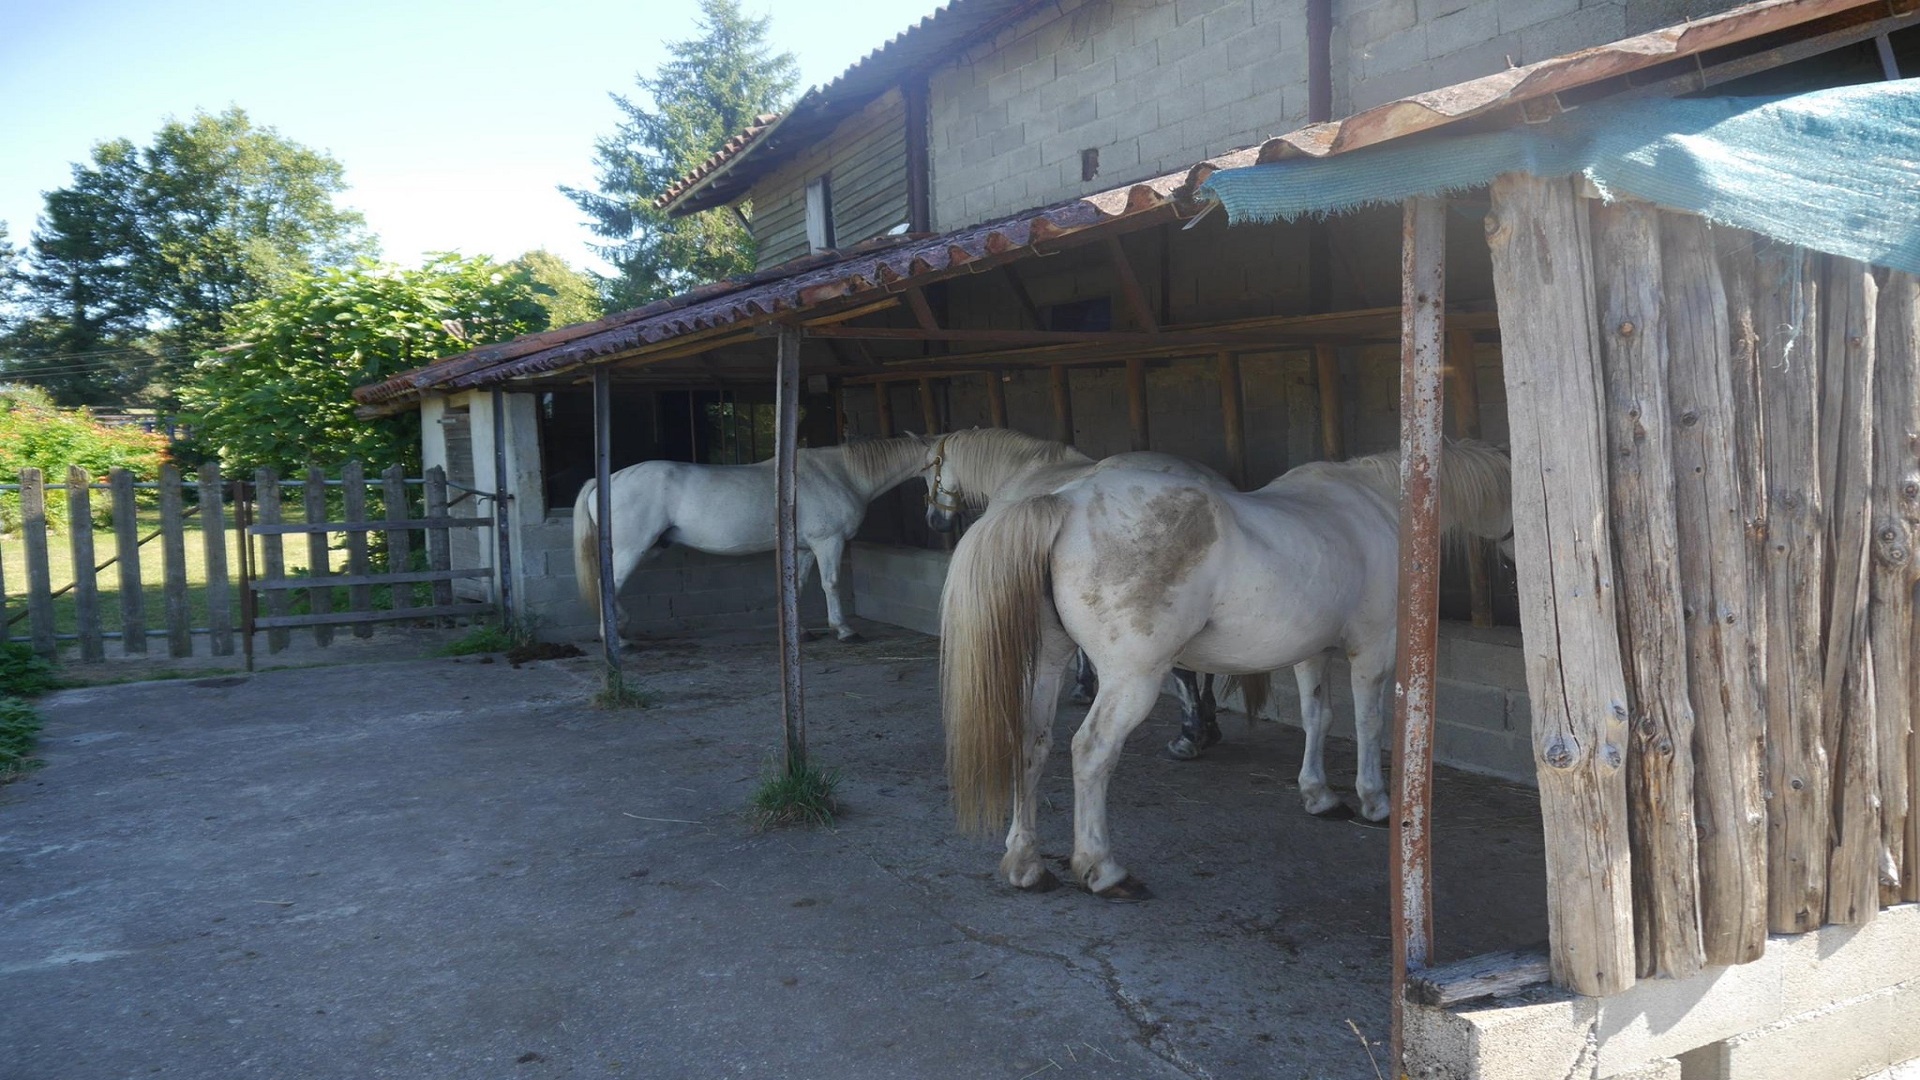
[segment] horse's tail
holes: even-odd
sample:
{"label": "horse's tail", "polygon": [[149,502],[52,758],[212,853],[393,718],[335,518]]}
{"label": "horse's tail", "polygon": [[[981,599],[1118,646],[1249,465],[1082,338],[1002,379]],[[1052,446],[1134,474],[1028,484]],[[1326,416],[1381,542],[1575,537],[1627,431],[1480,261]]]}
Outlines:
{"label": "horse's tail", "polygon": [[598,533],[594,510],[596,502],[597,480],[589,479],[582,486],[575,503],[573,517],[573,545],[575,574],[581,599],[587,602],[595,615],[597,625],[599,621],[599,566],[597,545]]}
{"label": "horse's tail", "polygon": [[1227,677],[1221,693],[1222,698],[1237,691],[1241,694],[1244,712],[1249,723],[1253,722],[1266,707],[1270,699],[1271,689],[1271,672],[1250,675],[1232,676]]}
{"label": "horse's tail", "polygon": [[981,519],[956,545],[943,591],[941,613],[941,681],[950,793],[960,828],[979,835],[1005,823],[1016,778],[1023,767],[1026,718],[1047,613],[1051,548],[1072,504],[1058,495],[1042,495],[998,507]]}

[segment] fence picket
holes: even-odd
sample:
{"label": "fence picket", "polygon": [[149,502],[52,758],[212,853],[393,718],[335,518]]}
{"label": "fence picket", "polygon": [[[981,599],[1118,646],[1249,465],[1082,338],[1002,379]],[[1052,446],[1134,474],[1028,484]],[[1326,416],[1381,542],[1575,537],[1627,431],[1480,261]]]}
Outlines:
{"label": "fence picket", "polygon": [[200,467],[198,475],[198,504],[202,527],[206,582],[206,597],[210,653],[215,656],[227,656],[233,653],[231,594],[227,554],[227,532],[219,467],[216,462],[206,462]]}
{"label": "fence picket", "polygon": [[163,603],[170,657],[183,658],[192,656],[191,621],[187,590],[187,573],[184,543],[184,520],[181,476],[177,466],[165,465],[161,470],[160,485],[163,567]]}
{"label": "fence picket", "polygon": [[57,656],[45,506],[45,486],[42,471],[35,468],[22,469],[20,476],[21,518],[27,564],[28,588],[29,636],[34,652],[51,659]]}
{"label": "fence picket", "polygon": [[[262,525],[277,525],[282,523],[282,502],[279,480],[274,470],[263,468],[256,471],[257,508],[256,521]],[[271,582],[282,580],[285,576],[283,541],[279,535],[261,536],[260,579]],[[265,597],[269,617],[282,617],[287,615],[288,600],[285,591],[273,590]],[[268,646],[270,654],[282,651],[290,644],[289,631],[281,626],[268,629]]]}
{"label": "fence picket", "polygon": [[[446,475],[443,467],[435,466],[428,470],[426,478],[426,517],[443,519],[448,516],[448,499]],[[451,569],[449,531],[443,526],[428,529],[426,541],[430,570],[445,571]],[[446,607],[454,602],[451,581],[435,581],[432,590],[434,606]]]}
{"label": "fence picket", "polygon": [[90,478],[85,470],[78,466],[69,466],[67,479],[68,529],[74,576],[75,616],[80,658],[90,662],[104,660],[103,630],[100,624],[92,526]]}
{"label": "fence picket", "polygon": [[[366,487],[363,464],[355,460],[345,464],[342,474],[345,516],[348,521],[365,520]],[[350,531],[345,537],[350,575],[364,577],[370,570],[368,552],[367,533]],[[349,609],[356,613],[366,613],[372,611],[372,589],[365,585],[349,586]],[[353,625],[353,636],[360,638],[369,638],[374,634],[371,622],[360,622]]]}
{"label": "fence picket", "polygon": [[113,468],[109,475],[119,588],[119,603],[122,619],[122,652],[126,655],[145,655],[147,651],[145,608],[139,551],[139,536],[133,474],[125,468]]}
{"label": "fence picket", "polygon": [[7,593],[5,581],[4,560],[4,545],[0,545],[0,645],[4,645],[11,640],[11,617],[8,612]]}
{"label": "fence picket", "polygon": [[[388,521],[405,522],[409,516],[404,467],[395,464],[382,473],[385,508],[385,517]],[[402,572],[411,571],[412,531],[403,527],[386,530],[388,570]],[[414,607],[412,584],[395,584],[392,588],[392,608],[397,612]]]}
{"label": "fence picket", "polygon": [[[324,532],[309,533],[307,541],[309,578],[318,584],[308,591],[310,612],[315,615],[326,615],[332,612],[331,583],[324,580],[329,576],[328,534]],[[308,525],[319,525],[327,522],[324,472],[316,466],[308,468],[303,495],[305,520]],[[316,645],[327,646],[331,644],[333,636],[331,624],[319,623],[312,628]]]}

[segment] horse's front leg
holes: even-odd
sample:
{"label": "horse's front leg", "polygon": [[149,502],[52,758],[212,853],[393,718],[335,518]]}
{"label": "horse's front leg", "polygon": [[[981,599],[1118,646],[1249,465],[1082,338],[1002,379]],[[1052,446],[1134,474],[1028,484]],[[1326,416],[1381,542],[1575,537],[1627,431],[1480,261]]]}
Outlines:
{"label": "horse's front leg", "polygon": [[1355,702],[1357,770],[1356,788],[1361,800],[1361,814],[1365,819],[1376,822],[1386,820],[1391,810],[1382,767],[1381,744],[1384,714],[1383,692],[1388,683],[1395,660],[1394,648],[1360,653],[1352,658],[1351,686]]}
{"label": "horse's front leg", "polygon": [[1182,724],[1180,734],[1166,746],[1166,755],[1177,760],[1194,760],[1208,748],[1218,743],[1222,736],[1216,719],[1217,709],[1212,690],[1212,676],[1176,667],[1172,673],[1177,695],[1182,707]]}
{"label": "horse's front leg", "polygon": [[1071,866],[1076,877],[1089,891],[1111,899],[1147,899],[1149,891],[1112,858],[1106,813],[1107,788],[1128,736],[1144,721],[1156,701],[1168,667],[1146,672],[1120,672],[1110,668],[1102,672],[1100,692],[1073,741],[1075,792],[1075,848]]}
{"label": "horse's front leg", "polygon": [[1061,681],[1073,642],[1057,625],[1044,631],[1026,718],[1022,776],[1014,794],[1013,811],[1000,873],[1017,888],[1042,891],[1055,887],[1059,882],[1042,860],[1037,843],[1037,813],[1040,800],[1039,787],[1050,752]]}
{"label": "horse's front leg", "polygon": [[[804,592],[812,574],[816,559],[813,549],[804,543],[796,546],[796,589],[795,602],[798,603],[799,595]],[[800,632],[801,640],[812,641],[819,635],[803,626]]]}
{"label": "horse's front leg", "polygon": [[856,643],[865,639],[846,621],[844,602],[841,591],[841,574],[845,540],[837,536],[830,536],[812,543],[812,552],[817,559],[831,627],[841,642]]}
{"label": "horse's front leg", "polygon": [[1298,785],[1307,813],[1328,816],[1343,806],[1327,784],[1324,762],[1325,740],[1332,716],[1326,679],[1330,658],[1323,654],[1297,664],[1293,669],[1298,688],[1305,744]]}

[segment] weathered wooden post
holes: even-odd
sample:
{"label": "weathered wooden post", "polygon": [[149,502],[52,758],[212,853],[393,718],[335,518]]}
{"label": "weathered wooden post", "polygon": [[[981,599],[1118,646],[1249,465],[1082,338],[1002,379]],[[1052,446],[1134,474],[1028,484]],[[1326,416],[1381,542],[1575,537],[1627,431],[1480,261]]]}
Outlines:
{"label": "weathered wooden post", "polygon": [[1330,461],[1345,460],[1344,409],[1338,348],[1329,343],[1314,346],[1316,374],[1319,402],[1322,459]]}
{"label": "weathered wooden post", "polygon": [[[800,337],[797,328],[782,327],[778,336],[776,366],[776,537],[781,690],[786,772],[791,776],[805,770],[807,757],[798,604],[799,583],[797,549],[796,480],[799,397]],[[923,404],[930,398],[922,380]]]}
{"label": "weathered wooden post", "polygon": [[22,530],[26,558],[29,637],[33,651],[49,659],[57,659],[57,643],[52,595],[45,502],[45,483],[42,471],[34,467],[20,470],[20,487]]}
{"label": "weathered wooden post", "polygon": [[[1456,434],[1462,439],[1479,440],[1482,434],[1474,335],[1472,331],[1455,329],[1447,332],[1447,390],[1454,417]],[[1471,624],[1477,627],[1493,626],[1492,585],[1489,563],[1491,544],[1483,538],[1469,536],[1465,548],[1465,557],[1468,568]]]}
{"label": "weathered wooden post", "polygon": [[1898,887],[1883,890],[1883,901],[1920,900],[1920,815],[1911,801],[1920,782],[1920,737],[1912,732],[1920,716],[1920,661],[1920,638],[1916,637],[1915,587],[1920,581],[1920,452],[1920,382],[1914,369],[1920,364],[1920,283],[1913,275],[1895,271],[1880,290],[1876,331],[1878,359],[1875,388],[1872,579],[1869,624],[1870,649],[1875,665],[1875,712],[1881,734],[1882,842],[1898,870]]}
{"label": "weathered wooden post", "polygon": [[1228,478],[1240,489],[1247,488],[1246,447],[1241,369],[1238,354],[1224,350],[1217,358],[1217,381],[1219,386],[1225,447],[1229,469]]}
{"label": "weathered wooden post", "polygon": [[[933,391],[932,380],[928,378],[919,378],[918,383],[918,397],[920,409],[922,430],[921,434],[932,435],[942,433]],[[776,425],[778,422],[778,406],[776,402]],[[795,397],[797,407],[797,387]]]}
{"label": "weathered wooden post", "polygon": [[163,609],[171,657],[183,658],[192,656],[192,621],[188,599],[184,533],[184,500],[182,479],[177,467],[170,464],[162,467],[160,477],[161,538],[163,561]]}
{"label": "weathered wooden post", "polygon": [[873,383],[876,409],[876,433],[881,438],[890,438],[895,434],[895,428],[889,383],[882,381]]}
{"label": "weathered wooden post", "polygon": [[1638,974],[1686,978],[1703,967],[1692,748],[1694,729],[1682,612],[1672,451],[1674,418],[1669,405],[1669,363],[1658,216],[1648,203],[1589,204],[1608,443],[1610,510],[1629,654],[1626,668],[1631,706],[1627,765]]}
{"label": "weathered wooden post", "polygon": [[80,466],[69,466],[66,486],[69,540],[74,580],[75,616],[80,660],[97,661],[104,659],[103,633],[99,615],[90,492],[90,476]]}
{"label": "weathered wooden post", "polygon": [[[268,616],[273,619],[287,615],[287,593],[277,585],[285,578],[283,536],[276,530],[260,533],[262,547],[258,578],[262,582]],[[272,530],[282,524],[282,493],[277,473],[268,467],[256,470],[255,492],[256,510],[252,523]],[[267,633],[269,654],[286,649],[290,641],[289,629],[283,626],[271,626]]]}
{"label": "weathered wooden post", "polygon": [[988,371],[984,376],[986,386],[991,427],[1005,429],[1008,425],[1004,375],[999,371]]}
{"label": "weathered wooden post", "polygon": [[128,469],[115,467],[109,473],[122,627],[122,650],[124,655],[147,655],[147,640],[143,587],[139,554],[140,542],[133,475]]}
{"label": "weathered wooden post", "polygon": [[1553,974],[1556,982],[1579,993],[1604,996],[1631,985],[1635,967],[1632,921],[1625,768],[1628,710],[1617,628],[1607,508],[1605,450],[1591,260],[1585,217],[1570,180],[1509,173],[1495,179],[1487,230],[1501,323],[1513,451],[1513,503],[1520,600],[1545,838]]}
{"label": "weathered wooden post", "polygon": [[[502,624],[512,628],[516,620],[512,591],[511,541],[509,480],[506,447],[507,432],[505,395],[498,385],[491,392],[494,481],[493,511],[496,546],[494,572]],[[834,395],[837,424],[839,394]]]}
{"label": "weathered wooden post", "polygon": [[233,626],[231,585],[229,575],[226,516],[224,511],[221,473],[217,463],[209,461],[201,465],[198,474],[197,498],[202,528],[203,551],[206,569],[206,597],[210,653],[215,656],[228,656],[233,654]]}
{"label": "weathered wooden post", "polygon": [[[371,570],[366,531],[361,527],[345,532],[345,542],[348,552],[348,572],[353,583],[348,586],[350,611],[365,616],[373,611],[370,577]],[[346,522],[362,527],[366,521],[366,487],[364,467],[360,461],[354,460],[345,464],[342,470],[344,515]],[[375,628],[368,620],[353,624],[352,632],[355,637],[370,638]]]}
{"label": "weathered wooden post", "polygon": [[[382,472],[383,517],[389,523],[404,523],[410,518],[410,510],[406,488],[404,466],[395,464]],[[404,574],[412,572],[412,530],[403,526],[385,529],[389,573]],[[391,608],[397,613],[415,606],[413,581],[395,581],[391,586]]]}
{"label": "weathered wooden post", "polygon": [[1395,686],[1396,738],[1392,749],[1393,812],[1389,823],[1393,969],[1391,974],[1392,1058],[1396,1072],[1403,1058],[1406,987],[1409,972],[1427,967],[1432,955],[1431,785],[1438,622],[1440,483],[1442,460],[1446,208],[1443,200],[1419,197],[1407,200],[1403,210],[1401,335],[1398,661]]}
{"label": "weathered wooden post", "polygon": [[597,530],[596,555],[598,566],[600,626],[608,689],[615,689],[621,680],[619,653],[620,641],[615,608],[616,592],[613,571],[613,561],[610,483],[610,423],[611,401],[610,371],[604,364],[593,367],[593,407]]}
{"label": "weathered wooden post", "polygon": [[1051,402],[1054,419],[1054,440],[1070,446],[1074,444],[1074,423],[1069,368],[1056,364],[1049,368],[1049,381]]}
{"label": "weathered wooden post", "polygon": [[[323,527],[327,521],[326,476],[318,466],[309,466],[302,490],[305,515],[309,578],[317,584],[307,590],[310,612],[318,617],[332,612],[332,595],[330,557],[328,547],[328,534]],[[312,628],[315,644],[329,647],[333,637],[333,627],[324,623],[316,623]]]}

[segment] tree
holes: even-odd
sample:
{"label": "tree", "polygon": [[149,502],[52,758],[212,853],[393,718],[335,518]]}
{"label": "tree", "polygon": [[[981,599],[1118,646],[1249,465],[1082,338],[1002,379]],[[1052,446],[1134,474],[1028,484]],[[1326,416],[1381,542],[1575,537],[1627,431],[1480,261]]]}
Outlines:
{"label": "tree", "polygon": [[206,357],[195,366],[181,392],[196,449],[235,471],[270,466],[287,476],[312,464],[331,469],[356,458],[376,470],[396,463],[419,468],[418,413],[374,421],[357,418],[350,391],[442,357],[545,328],[548,320],[530,271],[499,266],[486,259],[442,255],[413,271],[366,261],[287,282],[270,296],[241,305],[234,313],[231,332],[240,343]]}
{"label": "tree", "polygon": [[375,249],[358,213],[337,208],[331,200],[346,188],[340,163],[252,123],[242,109],[166,123],[144,150],[124,138],[97,144],[87,164],[74,166],[71,186],[48,193],[23,266],[13,274],[16,315],[0,342],[0,374],[45,386],[63,402],[117,403],[143,390],[163,400],[189,357],[222,342],[222,321],[231,309],[317,267],[343,265]]}
{"label": "tree", "polygon": [[619,272],[602,283],[610,308],[630,308],[754,268],[752,235],[728,209],[717,209],[674,219],[652,208],[653,201],[762,113],[781,109],[798,80],[798,66],[791,53],[771,54],[765,36],[770,19],[743,16],[737,0],[700,0],[699,37],[667,45],[671,56],[651,77],[635,77],[651,108],[619,94],[611,95],[625,116],[613,134],[596,142],[599,191],[560,188],[592,219],[593,232],[611,242],[596,248]]}
{"label": "tree", "polygon": [[604,310],[593,280],[590,276],[572,267],[559,257],[544,250],[536,250],[523,255],[509,264],[510,268],[525,273],[532,284],[535,302],[546,310],[548,326],[559,327],[588,322],[600,318]]}
{"label": "tree", "polygon": [[[169,454],[166,438],[133,425],[106,426],[98,422],[84,409],[58,409],[43,388],[0,383],[0,476],[15,481],[23,468],[40,468],[50,482],[64,483],[68,465],[80,465],[98,479],[115,467],[125,467],[141,480],[156,479]],[[19,493],[0,490],[0,533],[18,529],[20,518]],[[65,500],[50,497],[45,508],[51,521],[65,519]],[[105,513],[106,507],[96,501],[97,512]]]}

